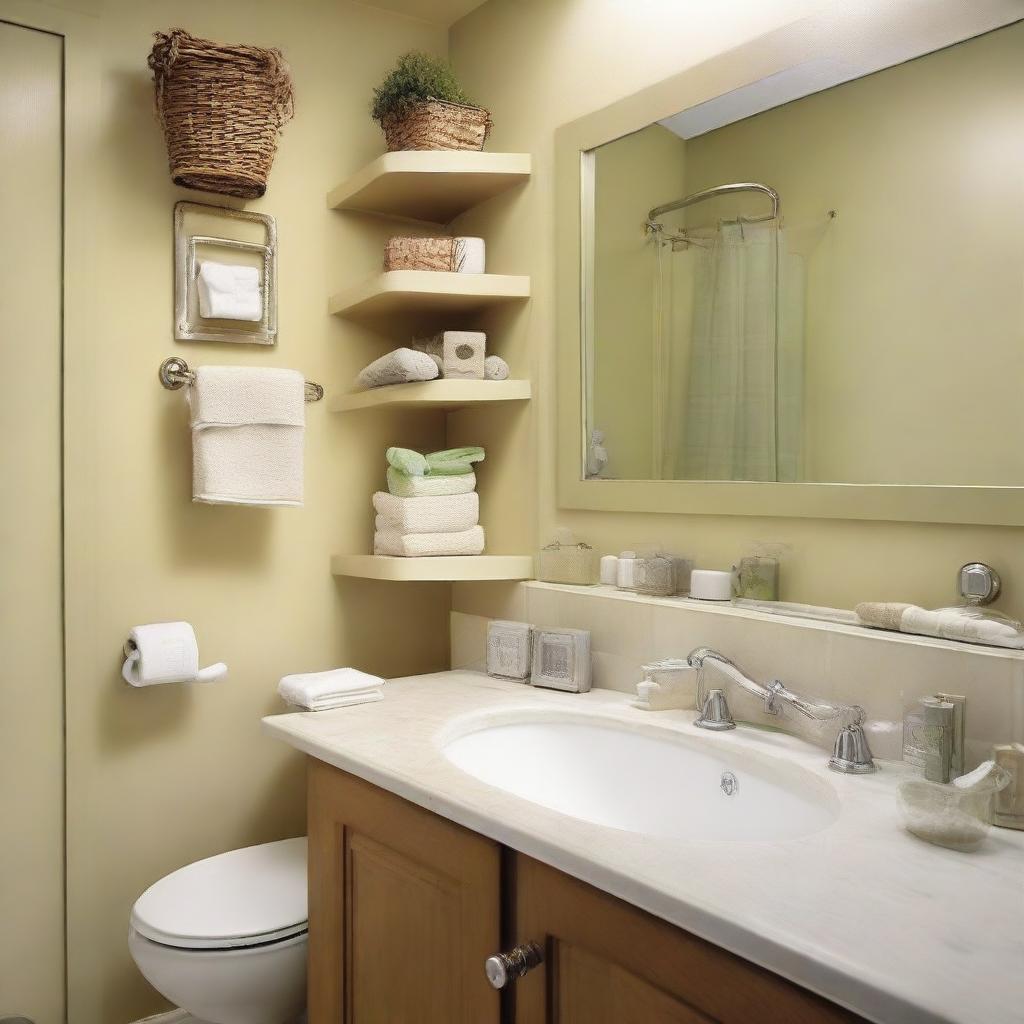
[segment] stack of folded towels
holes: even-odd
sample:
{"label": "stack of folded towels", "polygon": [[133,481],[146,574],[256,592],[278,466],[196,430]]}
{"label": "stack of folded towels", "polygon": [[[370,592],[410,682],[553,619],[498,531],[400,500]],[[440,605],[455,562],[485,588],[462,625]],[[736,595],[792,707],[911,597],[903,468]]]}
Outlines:
{"label": "stack of folded towels", "polygon": [[408,449],[389,448],[386,454],[388,491],[373,494],[375,514],[374,554],[406,557],[482,554],[485,543],[484,531],[479,524],[479,503],[473,464],[484,459],[484,450],[479,447],[464,447],[424,455]]}
{"label": "stack of folded towels", "polygon": [[383,679],[352,668],[345,667],[321,672],[289,675],[282,678],[278,685],[278,693],[287,703],[305,711],[320,711],[349,706],[383,699]]}

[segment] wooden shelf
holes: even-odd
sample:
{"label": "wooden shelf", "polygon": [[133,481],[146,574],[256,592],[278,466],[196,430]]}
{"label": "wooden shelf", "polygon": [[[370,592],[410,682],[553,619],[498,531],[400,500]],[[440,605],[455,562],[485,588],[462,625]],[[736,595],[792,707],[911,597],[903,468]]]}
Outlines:
{"label": "wooden shelf", "polygon": [[382,407],[420,407],[451,410],[486,402],[521,401],[531,398],[531,386],[528,380],[510,380],[500,381],[476,380],[440,380],[392,385],[336,395],[330,400],[329,407],[332,412],[343,412]]}
{"label": "wooden shelf", "polygon": [[527,299],[530,294],[530,279],[526,276],[399,270],[382,272],[351,289],[335,294],[329,301],[329,313],[349,317],[426,312],[439,313],[470,312],[495,304]]}
{"label": "wooden shelf", "polygon": [[531,172],[531,157],[527,154],[490,153],[474,151],[411,151],[386,153],[331,191],[326,199],[329,208],[344,209],[436,224],[446,224],[465,211],[528,179]]}
{"label": "wooden shelf", "polygon": [[370,555],[337,555],[332,558],[331,566],[333,575],[392,581],[488,581],[533,579],[533,556],[512,555],[445,556],[410,558]]}

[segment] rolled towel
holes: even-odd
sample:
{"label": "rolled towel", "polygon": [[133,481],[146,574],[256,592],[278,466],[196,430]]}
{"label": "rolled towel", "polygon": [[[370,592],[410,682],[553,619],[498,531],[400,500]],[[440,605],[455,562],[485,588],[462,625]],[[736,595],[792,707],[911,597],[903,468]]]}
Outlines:
{"label": "rolled towel", "polygon": [[488,355],[484,361],[484,369],[485,379],[498,381],[508,379],[510,375],[510,368],[506,361],[500,357],[495,355]]}
{"label": "rolled towel", "polygon": [[429,467],[425,456],[413,450],[396,447],[391,447],[386,450],[386,459],[390,467],[397,471],[410,477],[423,477],[429,473]]}
{"label": "rolled towel", "polygon": [[389,467],[387,471],[387,481],[389,492],[393,495],[404,498],[429,497],[466,494],[474,491],[476,486],[476,478],[474,473],[455,476],[410,476]]}
{"label": "rolled towel", "polygon": [[901,628],[901,623],[904,612],[913,606],[905,603],[887,602],[863,602],[856,605],[854,610],[860,624],[871,627],[899,631]]}
{"label": "rolled towel", "polygon": [[402,534],[396,531],[380,531],[374,534],[374,554],[385,555],[404,557],[421,557],[455,555],[477,555],[483,552],[485,544],[484,528],[476,526],[471,529],[456,533],[434,533],[428,534],[412,533]]}
{"label": "rolled towel", "polygon": [[259,271],[254,267],[228,265],[210,261],[202,261],[197,279],[200,314],[203,318],[260,321],[263,315]]}
{"label": "rolled towel", "polygon": [[385,492],[376,492],[373,497],[373,505],[377,513],[377,530],[382,532],[393,531],[401,533],[454,533],[468,530],[479,523],[479,498],[475,492],[448,496],[402,497]]}
{"label": "rolled towel", "polygon": [[965,609],[953,608],[931,611],[910,605],[903,614],[900,629],[905,633],[939,637],[945,639],[1019,649],[1024,647],[1024,638],[1017,623],[982,617]]}
{"label": "rolled towel", "polygon": [[372,388],[400,383],[431,380],[439,377],[439,368],[433,359],[427,354],[408,348],[400,348],[376,360],[364,368],[356,377],[356,385],[361,388]]}
{"label": "rolled towel", "polygon": [[320,711],[383,699],[384,679],[346,667],[320,672],[288,675],[279,680],[278,691],[281,697],[289,703],[311,711]]}
{"label": "rolled towel", "polygon": [[200,366],[187,394],[190,406],[193,450],[193,501],[214,504],[302,506],[303,497],[304,383],[302,375],[294,370],[232,366]]}
{"label": "rolled towel", "polygon": [[430,453],[425,456],[429,475],[448,476],[464,475],[473,472],[472,464],[484,460],[485,452],[483,448],[478,446],[469,446]]}

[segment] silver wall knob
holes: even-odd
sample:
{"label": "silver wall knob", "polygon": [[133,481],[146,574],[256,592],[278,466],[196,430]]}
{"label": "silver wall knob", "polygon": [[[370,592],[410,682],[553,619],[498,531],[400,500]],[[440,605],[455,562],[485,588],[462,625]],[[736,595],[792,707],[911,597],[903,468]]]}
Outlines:
{"label": "silver wall knob", "polygon": [[489,983],[496,989],[503,989],[511,982],[521,977],[543,962],[543,954],[541,949],[534,941],[518,945],[508,953],[499,953],[487,958],[485,962],[485,970]]}

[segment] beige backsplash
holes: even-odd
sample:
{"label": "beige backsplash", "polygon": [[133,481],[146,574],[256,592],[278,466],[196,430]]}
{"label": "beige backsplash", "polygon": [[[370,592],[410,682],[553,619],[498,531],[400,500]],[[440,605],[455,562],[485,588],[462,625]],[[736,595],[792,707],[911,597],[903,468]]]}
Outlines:
{"label": "beige backsplash", "polygon": [[[592,632],[594,686],[633,693],[644,663],[667,657],[684,657],[696,646],[711,646],[732,658],[757,680],[781,679],[797,692],[864,706],[872,749],[878,758],[897,759],[901,756],[903,713],[923,696],[940,692],[965,695],[968,768],[987,758],[992,744],[1024,740],[1024,653],[784,618],[681,599],[641,599],[605,587],[579,588],[532,582],[517,584],[462,584],[473,589],[471,606],[485,614],[451,613],[451,668],[484,668],[487,618],[506,618],[541,626],[583,628]],[[739,719],[759,717],[755,709],[733,707]]]}

